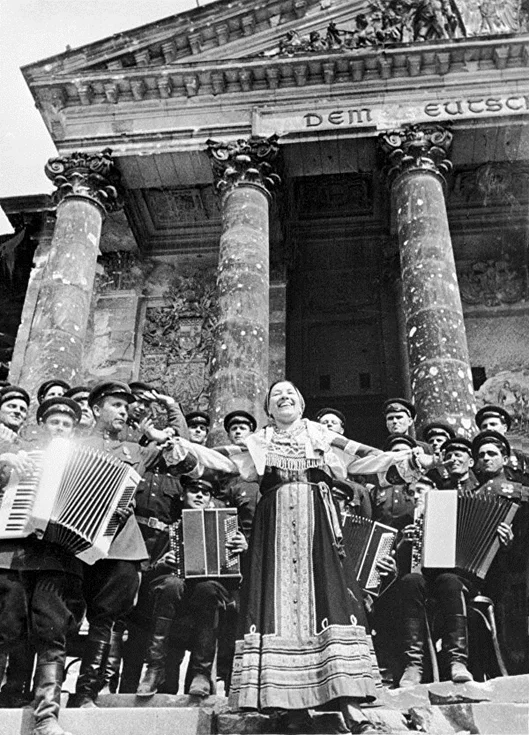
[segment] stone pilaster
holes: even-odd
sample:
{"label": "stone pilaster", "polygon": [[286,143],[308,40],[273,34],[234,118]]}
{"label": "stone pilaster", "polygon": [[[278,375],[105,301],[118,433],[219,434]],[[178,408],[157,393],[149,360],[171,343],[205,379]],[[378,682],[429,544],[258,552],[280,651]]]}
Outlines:
{"label": "stone pilaster", "polygon": [[392,204],[400,251],[403,297],[412,394],[417,406],[419,425],[438,419],[448,421],[459,433],[466,434],[471,430],[475,409],[472,379],[461,303],[444,197],[445,177],[452,167],[448,158],[452,135],[448,129],[438,125],[416,125],[381,136],[380,143],[388,158],[388,175],[392,192]]}
{"label": "stone pilaster", "polygon": [[117,209],[121,205],[117,188],[119,176],[108,149],[99,154],[74,153],[65,157],[50,159],[44,170],[57,188],[53,199],[57,203],[56,222],[48,256],[41,278],[30,325],[26,325],[27,341],[18,381],[34,395],[39,384],[52,377],[58,377],[72,383],[80,377],[83,367],[83,351],[93,287],[102,225],[105,212]]}
{"label": "stone pilaster", "polygon": [[221,426],[223,418],[229,411],[239,408],[254,414],[261,426],[264,422],[263,403],[268,384],[269,352],[269,193],[279,182],[279,176],[272,172],[271,163],[279,153],[276,138],[251,138],[227,144],[208,141],[208,152],[211,157],[217,188],[221,195],[222,231],[220,242],[217,282],[217,296],[218,320],[215,335],[215,350],[212,362],[211,390],[212,444],[226,439]]}

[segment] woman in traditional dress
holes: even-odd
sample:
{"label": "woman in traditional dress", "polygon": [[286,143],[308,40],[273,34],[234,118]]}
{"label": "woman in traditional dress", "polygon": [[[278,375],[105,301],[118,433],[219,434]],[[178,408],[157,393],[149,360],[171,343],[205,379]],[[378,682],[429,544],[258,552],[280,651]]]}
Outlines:
{"label": "woman in traditional dress", "polygon": [[361,592],[346,574],[342,558],[340,525],[330,492],[331,477],[345,478],[345,465],[359,473],[383,472],[394,464],[405,482],[421,475],[421,463],[428,465],[432,460],[420,452],[381,453],[328,430],[325,426],[303,419],[304,401],[298,389],[290,381],[279,381],[271,386],[264,405],[272,423],[246,439],[247,448],[226,447],[223,454],[178,440],[174,452],[174,460],[182,460],[185,449],[194,454],[199,466],[240,474],[245,479],[260,479],[261,494],[254,520],[241,596],[240,635],[236,645],[229,703],[236,709],[286,710],[293,728],[311,708],[325,706],[342,710],[351,732],[368,732],[371,728],[358,703],[375,700],[378,671],[366,630]]}

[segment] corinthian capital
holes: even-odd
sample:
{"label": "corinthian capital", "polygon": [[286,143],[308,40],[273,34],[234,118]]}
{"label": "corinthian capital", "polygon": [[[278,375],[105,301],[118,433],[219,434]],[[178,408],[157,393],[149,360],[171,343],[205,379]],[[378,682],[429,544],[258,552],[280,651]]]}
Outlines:
{"label": "corinthian capital", "polygon": [[57,204],[66,198],[71,196],[88,198],[100,205],[107,212],[115,211],[121,208],[122,204],[119,188],[120,174],[111,156],[111,150],[107,148],[100,153],[75,152],[67,156],[49,159],[45,167],[45,173],[57,188],[53,195],[53,200]]}
{"label": "corinthian capital", "polygon": [[380,145],[387,158],[386,174],[391,184],[397,176],[403,173],[418,170],[429,171],[436,174],[445,184],[445,178],[452,169],[452,164],[448,157],[453,135],[447,127],[441,125],[423,124],[416,124],[380,135],[379,139]]}
{"label": "corinthian capital", "polygon": [[271,191],[282,182],[280,177],[272,171],[271,163],[277,156],[279,148],[277,144],[278,137],[274,135],[268,138],[256,136],[227,143],[207,140],[208,151],[211,161],[217,189],[221,192],[236,186],[245,185],[259,186],[266,190]]}

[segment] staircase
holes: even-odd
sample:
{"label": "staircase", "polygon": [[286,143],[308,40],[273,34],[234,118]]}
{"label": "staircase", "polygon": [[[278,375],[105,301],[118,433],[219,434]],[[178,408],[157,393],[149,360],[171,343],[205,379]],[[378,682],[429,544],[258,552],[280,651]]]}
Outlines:
{"label": "staircase", "polygon": [[[396,735],[418,731],[439,735],[458,733],[476,733],[487,735],[529,735],[529,674],[496,679],[483,683],[454,684],[450,682],[422,685],[404,690],[384,690],[375,706],[366,707],[364,712],[380,732]],[[64,709],[61,713],[61,725],[73,735],[261,735],[283,732],[277,718],[257,713],[229,713],[226,698],[212,696],[202,701],[188,696],[158,694],[148,699],[139,699],[132,695],[103,695],[98,698],[98,707],[86,709]],[[31,708],[0,710],[0,735],[30,735],[32,724]],[[312,733],[323,735],[347,732],[341,714],[332,712],[314,712]]]}

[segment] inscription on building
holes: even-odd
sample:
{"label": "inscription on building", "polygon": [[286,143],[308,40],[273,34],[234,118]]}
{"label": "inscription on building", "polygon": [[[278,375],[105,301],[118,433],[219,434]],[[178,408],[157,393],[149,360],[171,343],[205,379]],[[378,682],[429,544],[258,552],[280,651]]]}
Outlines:
{"label": "inscription on building", "polygon": [[254,134],[259,135],[285,134],[359,127],[364,128],[368,127],[387,130],[407,123],[449,120],[529,114],[529,93],[507,96],[497,95],[479,95],[463,98],[432,100],[417,104],[392,104],[378,105],[360,104],[308,109],[297,111],[282,111],[263,109],[257,109],[254,113]]}

